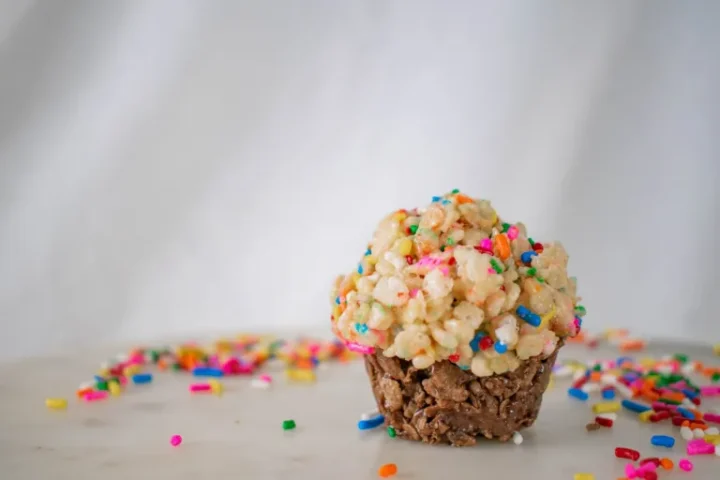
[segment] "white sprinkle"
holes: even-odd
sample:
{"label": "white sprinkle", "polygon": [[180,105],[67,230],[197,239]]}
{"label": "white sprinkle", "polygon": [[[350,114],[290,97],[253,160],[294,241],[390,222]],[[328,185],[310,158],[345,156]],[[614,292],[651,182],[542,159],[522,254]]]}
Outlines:
{"label": "white sprinkle", "polygon": [[694,438],[704,438],[705,434],[705,432],[701,429],[697,428],[692,431]]}
{"label": "white sprinkle", "polygon": [[598,414],[597,417],[608,419],[614,421],[618,420],[617,419],[617,414],[613,412],[610,412],[606,413]]}
{"label": "white sprinkle", "polygon": [[705,434],[708,435],[720,435],[720,429],[719,429],[716,427],[711,427],[706,430],[705,429]]}
{"label": "white sprinkle", "polygon": [[694,408],[695,405],[689,399],[685,398],[684,398],[681,403],[681,406],[687,407]]}
{"label": "white sprinkle", "polygon": [[513,435],[513,442],[515,445],[519,445],[523,443],[523,436],[518,432],[514,432]]}
{"label": "white sprinkle", "polygon": [[602,375],[600,380],[603,385],[614,385],[618,383],[617,377],[616,376],[611,374],[606,373]]}
{"label": "white sprinkle", "polygon": [[584,377],[585,377],[585,370],[581,369],[577,369],[573,375],[573,381],[575,381],[579,380]]}
{"label": "white sprinkle", "polygon": [[688,426],[684,426],[680,428],[681,437],[687,441],[692,440],[694,436],[692,431]]}
{"label": "white sprinkle", "polygon": [[590,393],[597,392],[600,390],[600,386],[596,383],[585,383],[581,388],[582,391],[586,393]]}
{"label": "white sprinkle", "polygon": [[361,420],[369,420],[379,415],[379,413],[377,410],[375,410],[361,414]]}
{"label": "white sprinkle", "polygon": [[632,399],[634,395],[634,394],[630,388],[623,384],[619,382],[617,382],[614,386],[618,394],[628,399]]}

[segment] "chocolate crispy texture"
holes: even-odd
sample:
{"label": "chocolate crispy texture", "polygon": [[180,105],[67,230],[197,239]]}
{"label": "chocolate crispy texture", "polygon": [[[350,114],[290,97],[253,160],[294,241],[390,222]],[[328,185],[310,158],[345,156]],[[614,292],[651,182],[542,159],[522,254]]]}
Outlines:
{"label": "chocolate crispy texture", "polygon": [[424,370],[415,369],[410,362],[395,358],[387,358],[378,350],[373,354],[365,356],[365,363],[379,411],[385,416],[387,424],[393,427],[399,437],[435,444],[448,443],[454,446],[475,445],[477,435],[506,441],[512,438],[514,432],[532,425],[536,419],[540,408],[543,394],[547,387],[560,345],[548,358],[535,357],[524,361],[516,371],[480,378],[448,361],[441,361]]}

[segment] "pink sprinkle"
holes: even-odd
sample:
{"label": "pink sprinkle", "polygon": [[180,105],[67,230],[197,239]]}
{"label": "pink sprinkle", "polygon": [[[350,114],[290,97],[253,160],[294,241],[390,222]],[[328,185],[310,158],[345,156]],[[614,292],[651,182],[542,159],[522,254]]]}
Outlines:
{"label": "pink sprinkle", "polygon": [[174,447],[179,446],[182,442],[182,437],[179,435],[172,435],[170,439],[170,444]]}
{"label": "pink sprinkle", "polygon": [[125,386],[128,382],[128,381],[127,377],[123,376],[118,376],[120,385]]}
{"label": "pink sprinkle", "polygon": [[263,374],[259,376],[259,380],[264,381],[262,382],[270,383],[272,382],[272,378],[271,376],[266,374]]}
{"label": "pink sprinkle", "polygon": [[657,412],[662,411],[673,411],[673,412],[677,411],[677,406],[655,401],[651,405],[653,410]]}
{"label": "pink sprinkle", "polygon": [[714,454],[715,450],[715,446],[701,439],[694,439],[700,441],[694,441],[688,442],[687,447],[687,453],[690,455]]}
{"label": "pink sprinkle", "polygon": [[492,268],[488,268],[488,274],[493,275],[496,273],[494,269]]}
{"label": "pink sprinkle", "polygon": [[511,225],[513,226],[510,226],[507,232],[507,235],[510,240],[514,240],[518,237],[519,231],[519,230],[515,225]]}
{"label": "pink sprinkle", "polygon": [[720,395],[720,387],[716,386],[704,386],[699,388],[702,396],[716,396]]}
{"label": "pink sprinkle", "polygon": [[720,424],[720,415],[711,413],[706,413],[703,415],[703,419],[708,422],[713,423]]}
{"label": "pink sprinkle", "polygon": [[103,400],[107,398],[108,396],[108,392],[106,391],[93,391],[86,393],[83,397],[85,401],[89,402]]}
{"label": "pink sprinkle", "polygon": [[130,356],[130,357],[126,363],[132,365],[132,364],[136,364],[140,365],[145,363],[145,359],[143,354],[139,352],[137,352]]}
{"label": "pink sprinkle", "polygon": [[410,290],[410,298],[415,298],[419,292],[419,289],[414,289]]}
{"label": "pink sprinkle", "polygon": [[441,273],[445,276],[447,276],[449,273],[449,269],[447,267],[444,267],[440,268]]}
{"label": "pink sprinkle", "polygon": [[211,385],[206,383],[198,383],[194,384],[189,385],[189,391],[192,392],[204,392],[211,391],[212,389]]}
{"label": "pink sprinkle", "polygon": [[321,347],[321,345],[317,343],[313,343],[308,347],[311,355],[315,355],[320,351]]}
{"label": "pink sprinkle", "polygon": [[638,476],[638,474],[634,467],[635,466],[631,463],[627,463],[625,467],[625,474],[628,479],[632,479]]}
{"label": "pink sprinkle", "polygon": [[493,246],[492,241],[488,238],[482,240],[480,244],[480,248],[488,252],[492,252],[493,250]]}
{"label": "pink sprinkle", "polygon": [[656,463],[651,462],[647,462],[647,463],[640,465],[636,471],[638,475],[645,472],[650,471],[656,471],[657,467]]}
{"label": "pink sprinkle", "polygon": [[681,459],[678,464],[679,468],[683,470],[689,472],[693,470],[693,463],[687,459]]}
{"label": "pink sprinkle", "polygon": [[355,342],[346,342],[347,348],[352,351],[363,354],[370,354],[374,353],[375,347],[362,345]]}

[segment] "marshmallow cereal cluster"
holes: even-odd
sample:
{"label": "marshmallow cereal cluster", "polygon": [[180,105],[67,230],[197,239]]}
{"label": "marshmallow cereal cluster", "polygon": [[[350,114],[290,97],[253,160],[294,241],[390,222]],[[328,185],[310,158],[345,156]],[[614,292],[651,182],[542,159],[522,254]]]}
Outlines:
{"label": "marshmallow cereal cluster", "polygon": [[503,223],[487,200],[477,200],[455,190],[441,197],[434,197],[428,208],[396,211],[381,221],[355,272],[336,278],[331,295],[333,332],[352,349],[366,354],[380,348],[385,356],[411,360],[415,368],[422,369],[445,359],[482,377],[514,370],[526,359],[539,355],[549,355],[555,350],[560,339],[578,334],[585,309],[578,302],[575,279],[567,276],[568,255],[560,243],[541,244],[528,237],[524,225]]}

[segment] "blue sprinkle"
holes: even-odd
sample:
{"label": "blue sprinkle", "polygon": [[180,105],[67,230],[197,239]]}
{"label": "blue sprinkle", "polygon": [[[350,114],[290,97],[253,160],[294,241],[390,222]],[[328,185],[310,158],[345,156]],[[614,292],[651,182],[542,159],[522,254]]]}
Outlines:
{"label": "blue sprinkle", "polygon": [[470,367],[466,365],[459,365],[459,366],[462,370],[466,371],[470,369]]}
{"label": "blue sprinkle", "polygon": [[694,414],[688,410],[684,408],[678,407],[677,410],[682,416],[688,419],[693,420],[696,418]]}
{"label": "blue sprinkle", "polygon": [[367,420],[360,420],[358,423],[358,430],[367,430],[372,429],[378,427],[384,423],[385,419],[383,415],[379,415]]}
{"label": "blue sprinkle", "polygon": [[507,352],[507,345],[503,343],[498,341],[499,342],[495,342],[494,347],[497,353],[502,354]]}
{"label": "blue sprinkle", "polygon": [[362,264],[359,264],[357,269],[357,273],[361,275],[362,275],[364,270],[363,271],[363,267]]}
{"label": "blue sprinkle", "polygon": [[530,310],[522,305],[519,305],[516,310],[517,315],[523,318],[529,314],[531,313]]}
{"label": "blue sprinkle", "polygon": [[138,384],[143,384],[150,383],[152,380],[152,375],[149,373],[139,373],[141,374],[136,374],[132,376],[132,379],[133,383]]}
{"label": "blue sprinkle", "polygon": [[434,203],[440,201],[441,199],[441,197],[437,196],[433,196],[432,198],[432,202]]}
{"label": "blue sprinkle", "polygon": [[475,336],[471,341],[470,344],[470,348],[471,348],[473,352],[478,352],[480,348],[479,344],[483,337],[485,337],[485,333],[481,332],[477,332]]}
{"label": "blue sprinkle", "polygon": [[536,256],[537,254],[535,251],[531,250],[529,251],[523,252],[521,255],[521,261],[524,263],[530,263],[533,256]]}
{"label": "blue sprinkle", "polygon": [[336,304],[340,305],[341,303],[340,297],[338,297],[340,296],[336,297],[335,302]]}
{"label": "blue sprinkle", "polygon": [[616,395],[614,390],[612,389],[602,390],[602,398],[605,399],[609,400],[614,399]]}
{"label": "blue sprinkle", "polygon": [[204,367],[196,367],[192,372],[193,376],[206,377],[222,377],[224,374],[222,370],[218,368]]}
{"label": "blue sprinkle", "polygon": [[690,399],[696,398],[698,396],[697,392],[687,389],[682,389],[681,391],[684,395]]}
{"label": "blue sprinkle", "polygon": [[570,388],[568,391],[568,395],[571,397],[575,398],[582,401],[586,401],[589,397],[588,393],[585,392],[580,389],[576,388]]}
{"label": "blue sprinkle", "polygon": [[103,377],[98,375],[94,375],[94,378],[96,382],[101,382],[105,381],[105,377],[104,379]]}
{"label": "blue sprinkle", "polygon": [[618,359],[617,357],[616,363],[618,366],[625,362],[634,362],[634,359],[631,357],[619,357]]}
{"label": "blue sprinkle", "polygon": [[356,331],[361,334],[363,334],[367,333],[368,329],[368,327],[366,324],[356,323],[355,326]]}
{"label": "blue sprinkle", "polygon": [[365,256],[367,256],[371,255],[371,250],[372,249],[368,248],[365,253]]}
{"label": "blue sprinkle", "polygon": [[319,361],[317,357],[312,355],[310,359],[313,366],[317,366],[319,363]]}
{"label": "blue sprinkle", "polygon": [[624,399],[621,403],[622,406],[627,409],[636,413],[642,413],[651,410],[651,408],[645,405],[626,399]]}
{"label": "blue sprinkle", "polygon": [[444,205],[450,204],[452,202],[446,199],[444,199],[440,202]]}
{"label": "blue sprinkle", "polygon": [[674,437],[669,436],[665,435],[655,435],[651,437],[651,444],[656,446],[660,446],[670,448],[674,447],[675,441]]}
{"label": "blue sprinkle", "polygon": [[526,321],[526,322],[534,327],[536,327],[540,326],[541,322],[541,317],[538,315],[534,313],[529,313],[522,319]]}

